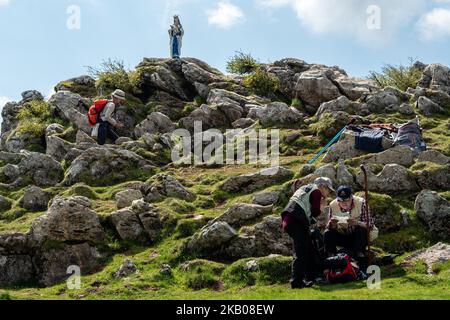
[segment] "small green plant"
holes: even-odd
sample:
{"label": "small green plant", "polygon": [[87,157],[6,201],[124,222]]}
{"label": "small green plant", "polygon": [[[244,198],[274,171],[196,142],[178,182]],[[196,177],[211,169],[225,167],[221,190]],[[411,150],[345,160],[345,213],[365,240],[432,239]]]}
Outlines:
{"label": "small green plant", "polygon": [[254,94],[262,96],[266,96],[277,93],[280,89],[280,81],[275,75],[271,74],[265,70],[261,67],[257,67],[252,74],[246,76],[243,82],[244,86],[251,90]]}
{"label": "small green plant", "polygon": [[303,104],[301,100],[298,98],[294,98],[291,103],[291,106],[297,109],[301,110],[303,108]]}
{"label": "small green plant", "polygon": [[28,134],[34,137],[38,137],[42,136],[45,132],[46,127],[52,123],[57,122],[54,118],[49,104],[44,101],[34,100],[24,105],[24,107],[20,109],[17,116],[19,123],[17,130],[19,134]]}
{"label": "small green plant", "polygon": [[241,52],[237,52],[227,63],[227,72],[234,74],[244,75],[252,73],[259,67],[260,63],[254,58],[250,54],[246,54]]}
{"label": "small green plant", "polygon": [[405,92],[409,88],[415,88],[418,82],[422,76],[422,72],[414,67],[412,58],[409,59],[409,64],[405,66],[401,64],[397,66],[389,64],[385,64],[382,68],[381,72],[371,71],[368,78],[376,83],[379,87],[384,88],[390,86],[395,87]]}
{"label": "small green plant", "polygon": [[[116,89],[120,89],[126,92],[132,92],[133,87],[132,86],[130,78],[129,71],[126,69],[123,61],[119,60],[108,59],[108,60],[103,61],[99,68],[88,66],[88,73],[96,79],[96,86],[109,91]],[[131,79],[135,80],[136,76]]]}

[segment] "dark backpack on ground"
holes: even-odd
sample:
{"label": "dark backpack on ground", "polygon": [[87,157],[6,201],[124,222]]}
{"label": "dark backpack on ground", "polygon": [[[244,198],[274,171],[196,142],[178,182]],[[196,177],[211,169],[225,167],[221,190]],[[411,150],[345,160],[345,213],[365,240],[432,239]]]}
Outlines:
{"label": "dark backpack on ground", "polygon": [[353,266],[352,261],[349,255],[345,254],[339,254],[335,256],[325,259],[324,264],[324,269],[327,270],[326,277],[327,281],[332,284],[352,282],[358,280],[358,269]]}

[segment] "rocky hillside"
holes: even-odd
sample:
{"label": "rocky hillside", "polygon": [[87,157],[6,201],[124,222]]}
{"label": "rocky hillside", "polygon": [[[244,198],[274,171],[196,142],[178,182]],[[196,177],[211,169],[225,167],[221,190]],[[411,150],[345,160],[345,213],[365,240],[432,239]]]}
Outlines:
{"label": "rocky hillside", "polygon": [[[241,76],[225,75],[201,61],[191,58],[175,60],[145,58],[132,72],[113,68],[99,73],[97,79],[83,76],[60,82],[55,88],[56,93],[47,101],[36,91],[24,91],[22,101],[7,103],[2,113],[0,164],[0,290],[8,298],[183,298],[224,297],[288,298],[285,292],[290,270],[291,241],[280,229],[280,213],[291,195],[291,185],[295,178],[307,184],[319,176],[329,176],[336,185],[347,184],[362,192],[364,180],[358,165],[365,163],[369,170],[370,205],[381,234],[375,245],[378,254],[394,253],[402,255],[383,275],[392,282],[383,297],[414,297],[419,292],[437,298],[448,297],[449,277],[449,247],[442,243],[435,247],[438,256],[423,273],[417,260],[421,253],[403,261],[410,253],[450,239],[450,69],[438,64],[413,66],[422,74],[417,86],[404,92],[394,87],[381,88],[368,80],[353,78],[340,68],[308,63],[293,58],[259,66],[257,72]],[[195,121],[201,121],[204,129],[244,129],[236,135],[245,135],[247,129],[280,128],[280,166],[206,164],[195,166],[172,163],[172,151],[177,142],[171,133],[180,127],[194,133]],[[420,120],[428,150],[417,156],[409,147],[388,145],[382,153],[368,154],[355,149],[353,137],[346,135],[314,166],[306,163],[354,117],[359,124],[382,123],[404,124],[417,116]],[[125,124],[116,145],[98,146],[90,137],[86,114],[94,99],[110,94],[115,87],[127,91],[128,101],[117,112],[117,118]],[[83,275],[81,288],[69,291],[65,284],[68,266],[79,266]],[[347,297],[373,297],[368,291],[349,285]],[[306,292],[304,297],[334,297],[318,290]],[[246,291],[251,286],[255,296]],[[428,272],[435,278],[423,277]],[[422,285],[413,282],[419,277]]]}

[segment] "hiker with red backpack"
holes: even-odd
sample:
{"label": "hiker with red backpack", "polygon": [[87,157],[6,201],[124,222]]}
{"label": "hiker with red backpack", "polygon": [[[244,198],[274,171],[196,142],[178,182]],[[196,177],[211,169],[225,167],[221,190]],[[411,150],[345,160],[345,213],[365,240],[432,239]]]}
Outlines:
{"label": "hiker with red backpack", "polygon": [[99,100],[95,101],[93,106],[89,109],[88,117],[90,125],[94,126],[92,133],[92,137],[96,138],[99,145],[105,145],[107,138],[111,140],[115,143],[120,136],[114,131],[114,128],[121,129],[125,126],[113,118],[118,106],[122,105],[126,99],[125,92],[117,88],[112,94],[112,100]]}
{"label": "hiker with red backpack", "polygon": [[294,251],[294,259],[292,267],[292,278],[291,285],[292,289],[298,289],[310,287],[314,284],[315,275],[317,270],[315,270],[313,251],[314,252],[311,230],[311,225],[315,224],[314,220],[320,216],[323,210],[327,205],[327,199],[334,191],[332,182],[329,178],[323,177],[315,180],[313,184],[301,186],[296,182],[293,187],[294,194],[287,207],[283,210],[282,217],[282,226],[284,231],[293,239]]}

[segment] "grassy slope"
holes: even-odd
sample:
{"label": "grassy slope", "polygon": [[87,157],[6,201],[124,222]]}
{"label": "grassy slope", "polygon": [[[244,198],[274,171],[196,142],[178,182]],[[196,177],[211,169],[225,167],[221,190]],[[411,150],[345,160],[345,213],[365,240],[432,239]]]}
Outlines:
{"label": "grassy slope", "polygon": [[[383,281],[381,290],[368,290],[363,283],[333,286],[322,286],[300,291],[290,291],[287,284],[272,285],[261,283],[251,286],[226,282],[220,275],[216,277],[222,285],[217,289],[192,290],[187,285],[187,274],[175,265],[173,277],[164,277],[159,274],[161,264],[173,261],[174,249],[183,241],[173,234],[167,236],[163,241],[150,248],[132,246],[128,247],[115,243],[110,244],[117,252],[99,273],[83,277],[81,290],[69,291],[64,283],[51,288],[0,288],[0,298],[25,299],[450,299],[450,271],[446,267],[440,274],[430,277],[420,268],[413,267],[405,269],[399,266],[383,269]],[[217,186],[229,176],[253,172],[259,168],[248,166],[229,166],[215,169],[197,168],[171,168],[166,171],[178,178],[193,191],[206,198],[210,198]],[[382,236],[379,241],[380,250],[384,247],[394,251],[400,247],[409,251],[428,246],[436,242],[429,238],[424,228],[415,218],[413,210],[413,197],[398,196],[393,197],[409,214],[412,220],[410,227],[399,232]],[[87,195],[94,200],[94,209],[104,217],[115,210],[114,193],[123,188],[119,185],[108,188],[91,188],[83,186],[48,190],[58,194],[71,195],[76,194]],[[175,212],[184,209],[189,213],[200,214],[210,218],[218,216],[234,203],[251,201],[252,195],[235,195],[209,209],[202,209],[186,203],[167,200],[158,205],[181,220],[186,213]],[[444,119],[424,119],[425,125],[430,127],[424,132],[429,144],[448,155],[450,142]],[[294,148],[283,146],[287,154],[300,152],[298,156],[282,156],[281,163],[296,172],[318,151],[317,145],[320,141],[313,141],[310,148]],[[20,212],[21,217],[0,220],[0,233],[11,232],[27,232],[33,220],[45,213],[36,213]],[[130,258],[135,262],[140,272],[126,280],[116,280],[113,275],[125,258]],[[7,194],[8,198],[18,201],[23,193],[21,190]],[[402,122],[406,120],[397,115],[390,120]],[[283,135],[291,133],[296,130],[283,130]],[[18,208],[17,202],[10,213]],[[277,207],[276,214],[282,209]],[[274,186],[268,189],[276,188],[281,186]],[[448,197],[448,193],[443,194]]]}

